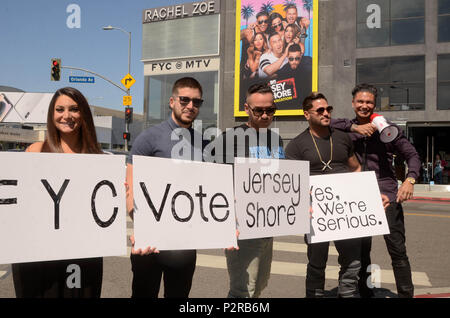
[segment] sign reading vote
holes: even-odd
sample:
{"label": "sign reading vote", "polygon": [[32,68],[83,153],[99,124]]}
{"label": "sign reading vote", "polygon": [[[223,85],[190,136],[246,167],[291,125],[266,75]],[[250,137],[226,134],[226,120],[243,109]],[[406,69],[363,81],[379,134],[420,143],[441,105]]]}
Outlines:
{"label": "sign reading vote", "polygon": [[237,246],[236,233],[236,222],[234,208],[233,181],[232,166],[153,157],[133,156],[133,189],[135,209],[134,220],[135,249],[150,247],[155,247],[159,250],[201,249],[223,248]]}
{"label": "sign reading vote", "polygon": [[312,208],[313,210],[311,226],[311,233],[308,237],[309,242],[313,243],[346,239],[379,235],[389,234],[389,229],[375,173],[371,172],[364,172],[337,174],[314,176],[310,177],[311,186]]}
{"label": "sign reading vote", "polygon": [[235,165],[236,212],[238,221],[239,239],[245,239],[291,235],[295,235],[309,233],[310,228],[309,215],[310,198],[309,193],[309,163],[305,161],[243,158],[236,158]]}
{"label": "sign reading vote", "polygon": [[71,154],[27,153],[0,153],[0,159],[4,168],[0,173],[0,264],[68,259],[126,255],[126,220],[124,183],[125,177],[124,156]]}

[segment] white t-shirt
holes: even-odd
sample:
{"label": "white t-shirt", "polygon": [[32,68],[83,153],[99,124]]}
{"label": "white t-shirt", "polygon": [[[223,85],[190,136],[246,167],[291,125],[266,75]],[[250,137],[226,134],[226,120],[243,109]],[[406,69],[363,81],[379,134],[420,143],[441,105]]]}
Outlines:
{"label": "white t-shirt", "polygon": [[[260,59],[259,68],[258,72],[259,78],[265,78],[268,76],[263,70],[263,69],[272,64],[276,62],[279,58],[276,57],[272,52],[268,52],[263,54]],[[287,59],[285,58],[281,66],[280,65],[280,69],[287,63]]]}

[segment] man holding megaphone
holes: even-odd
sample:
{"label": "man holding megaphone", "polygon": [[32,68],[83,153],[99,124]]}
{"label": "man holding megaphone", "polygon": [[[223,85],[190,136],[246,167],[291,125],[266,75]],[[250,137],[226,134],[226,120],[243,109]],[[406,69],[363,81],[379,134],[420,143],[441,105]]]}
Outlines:
{"label": "man holding megaphone", "polygon": [[[414,291],[411,275],[411,267],[406,253],[404,217],[401,203],[411,198],[413,194],[415,181],[418,179],[421,165],[419,156],[413,145],[409,142],[398,126],[385,120],[383,116],[374,113],[377,96],[377,88],[369,84],[359,84],[352,91],[352,106],[356,115],[353,120],[343,119],[331,120],[332,127],[349,132],[355,147],[355,152],[364,170],[375,171],[381,193],[389,196],[390,204],[386,209],[386,215],[390,230],[390,234],[384,236],[388,251],[391,257],[393,269],[397,287],[398,296],[404,298],[413,297]],[[371,236],[362,239],[362,264],[360,276],[360,293],[362,297],[373,297],[373,292],[366,284],[368,276],[367,268],[370,264]],[[405,159],[408,166],[408,175],[399,188],[393,165],[394,155]]]}

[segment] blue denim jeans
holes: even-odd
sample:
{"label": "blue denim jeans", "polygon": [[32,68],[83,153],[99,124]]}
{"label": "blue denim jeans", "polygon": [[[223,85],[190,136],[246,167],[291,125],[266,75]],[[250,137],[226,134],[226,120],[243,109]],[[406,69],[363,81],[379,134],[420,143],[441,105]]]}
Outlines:
{"label": "blue denim jeans", "polygon": [[227,265],[230,281],[230,289],[228,295],[229,298],[255,298],[259,297],[263,289],[267,286],[270,275],[273,250],[273,238],[258,238],[260,239],[238,240],[239,250],[231,251],[225,251],[227,261]]}

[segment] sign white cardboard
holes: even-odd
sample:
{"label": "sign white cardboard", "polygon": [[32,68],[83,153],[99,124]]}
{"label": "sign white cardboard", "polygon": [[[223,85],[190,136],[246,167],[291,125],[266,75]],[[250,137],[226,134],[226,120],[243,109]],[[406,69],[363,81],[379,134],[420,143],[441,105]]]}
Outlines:
{"label": "sign white cardboard", "polygon": [[245,239],[305,234],[310,232],[309,211],[310,204],[309,189],[309,162],[305,161],[270,159],[236,158],[235,163],[235,178],[236,212],[238,221],[239,239]]}
{"label": "sign white cardboard", "polygon": [[311,186],[312,207],[311,232],[308,236],[308,242],[313,243],[380,235],[389,234],[389,229],[376,177],[374,171],[362,172],[311,176],[310,180]]}
{"label": "sign white cardboard", "polygon": [[159,250],[179,250],[225,248],[233,246],[237,246],[233,188],[232,166],[164,158],[137,156],[133,156],[133,189],[135,210],[134,221],[135,249],[150,247],[155,247]]}
{"label": "sign white cardboard", "polygon": [[74,154],[24,153],[2,152],[0,156],[3,168],[0,174],[0,264],[83,258],[127,255],[125,195],[125,156]]}

